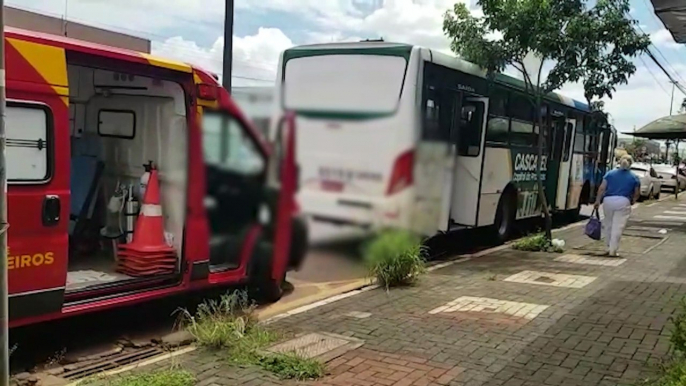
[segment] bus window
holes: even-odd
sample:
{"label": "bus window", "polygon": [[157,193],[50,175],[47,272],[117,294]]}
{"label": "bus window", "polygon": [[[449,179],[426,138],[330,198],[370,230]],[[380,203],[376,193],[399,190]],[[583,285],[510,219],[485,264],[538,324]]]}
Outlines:
{"label": "bus window", "polygon": [[466,102],[465,106],[462,108],[460,134],[458,145],[458,155],[464,156],[477,157],[480,153],[483,122],[484,106],[483,102]]}
{"label": "bus window", "polygon": [[507,109],[509,94],[506,89],[496,86],[490,94],[489,103],[489,115],[486,136],[486,141],[491,143],[500,144],[508,144],[509,118],[507,118]]}
{"label": "bus window", "polygon": [[506,144],[508,143],[509,119],[502,117],[494,116],[490,116],[488,122],[486,137],[486,142]]}
{"label": "bus window", "polygon": [[575,153],[583,153],[584,151],[584,142],[585,136],[583,132],[577,132],[575,137],[574,150]]}
{"label": "bus window", "polygon": [[572,135],[574,131],[574,125],[570,122],[568,122],[566,126],[565,140],[564,147],[563,160],[564,162],[569,161],[572,146],[571,145]]}
{"label": "bus window", "polygon": [[511,144],[515,145],[526,146],[534,146],[537,144],[537,140],[536,136],[534,132],[534,127],[533,123],[529,122],[524,122],[512,119],[511,124],[511,134],[510,136]]}
{"label": "bus window", "polygon": [[425,109],[423,131],[422,135],[422,139],[427,140],[442,140],[439,121],[440,113],[439,105],[435,99],[429,98],[426,102]]}

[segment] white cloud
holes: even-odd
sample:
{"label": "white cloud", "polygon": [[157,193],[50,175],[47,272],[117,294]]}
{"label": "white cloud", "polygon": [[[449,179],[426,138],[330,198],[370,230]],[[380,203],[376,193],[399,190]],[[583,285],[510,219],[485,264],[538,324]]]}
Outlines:
{"label": "white cloud", "polygon": [[[300,28],[303,37],[297,44],[338,41],[355,41],[366,38],[379,38],[424,46],[434,49],[449,52],[449,43],[442,30],[443,14],[457,1],[473,5],[473,0],[388,0],[372,3],[360,0],[236,0],[236,14],[247,11],[253,14],[264,14],[267,21],[276,11],[297,16],[298,21],[307,21],[309,25],[305,27],[283,23],[292,29]],[[223,40],[221,28],[225,0],[69,0],[69,18],[125,32],[141,35],[154,41],[153,49],[156,54],[179,59],[199,65],[217,73],[221,72]],[[640,126],[669,112],[669,83],[657,68],[652,70],[660,83],[668,92],[664,92],[650,73],[643,66],[629,81],[629,85],[619,87],[613,99],[606,101],[606,108],[613,116],[619,131],[630,131],[634,125]],[[262,27],[253,35],[234,38],[234,75],[243,78],[265,79],[261,81],[235,78],[235,84],[267,85],[274,80],[279,53],[294,43],[281,29]],[[58,16],[64,13],[64,1],[48,0],[8,0],[9,4],[45,11]],[[667,30],[661,29],[651,34],[654,44],[670,49],[678,47]],[[203,38],[185,35],[168,38],[159,36],[171,30],[183,31],[188,24],[200,28]],[[583,93],[579,85],[567,85],[561,92],[583,101]],[[199,46],[198,41],[215,41],[211,46]],[[679,105],[682,97],[678,91],[675,95],[675,106]],[[675,69],[681,73],[686,73],[685,67]],[[474,15],[480,10],[472,8]]]}
{"label": "white cloud", "polygon": [[[233,72],[234,82],[238,85],[255,85],[264,86],[274,82],[280,53],[294,44],[280,29],[268,28],[260,28],[255,35],[240,37],[234,36],[233,43]],[[174,37],[161,42],[153,42],[153,53],[165,57],[173,58],[194,64],[221,75],[222,70],[224,41],[222,37],[218,38],[211,47],[200,47],[195,42],[186,40],[182,37]]]}
{"label": "white cloud", "polygon": [[662,47],[673,48],[677,48],[681,46],[675,42],[670,32],[666,28],[662,28],[650,34],[650,38],[653,43],[657,46]]}

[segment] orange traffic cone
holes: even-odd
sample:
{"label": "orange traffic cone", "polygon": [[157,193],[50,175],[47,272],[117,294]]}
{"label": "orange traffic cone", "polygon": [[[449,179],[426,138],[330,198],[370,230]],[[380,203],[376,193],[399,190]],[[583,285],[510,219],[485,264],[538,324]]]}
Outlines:
{"label": "orange traffic cone", "polygon": [[150,177],[145,195],[142,201],[141,212],[136,222],[133,239],[131,243],[119,246],[118,254],[117,271],[133,277],[169,274],[173,273],[176,269],[178,261],[174,249],[166,244],[164,234],[164,223],[160,198],[160,190],[157,170],[153,168],[150,172]]}
{"label": "orange traffic cone", "polygon": [[160,200],[160,190],[157,169],[153,168],[150,173],[150,177],[142,203],[141,210],[135,225],[133,239],[131,243],[122,245],[119,248],[124,251],[144,253],[151,253],[170,252],[175,250],[166,244],[164,234],[164,222]]}

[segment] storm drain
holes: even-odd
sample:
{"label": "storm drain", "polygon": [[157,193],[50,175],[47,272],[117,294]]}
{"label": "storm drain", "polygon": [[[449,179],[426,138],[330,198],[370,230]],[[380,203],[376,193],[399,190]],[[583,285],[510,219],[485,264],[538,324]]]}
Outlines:
{"label": "storm drain", "polygon": [[70,365],[75,368],[70,368],[64,372],[61,377],[68,380],[77,380],[98,374],[104,372],[109,371],[154,357],[166,353],[161,347],[152,347],[133,351],[125,352],[93,361],[80,364]]}
{"label": "storm drain", "polygon": [[364,341],[359,339],[330,333],[318,332],[320,333],[311,333],[297,337],[288,341],[272,346],[266,350],[273,353],[283,353],[281,354],[292,353],[303,358],[317,358],[325,362],[332,360],[346,353],[363,345]]}

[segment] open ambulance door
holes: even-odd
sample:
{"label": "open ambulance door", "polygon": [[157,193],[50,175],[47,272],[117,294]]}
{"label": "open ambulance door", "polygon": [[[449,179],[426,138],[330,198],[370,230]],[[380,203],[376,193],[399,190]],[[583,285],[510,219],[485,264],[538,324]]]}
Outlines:
{"label": "open ambulance door", "polygon": [[277,191],[276,204],[273,221],[274,233],[271,279],[280,285],[285,277],[288,266],[289,254],[292,239],[292,224],[296,209],[295,197],[298,183],[298,170],[296,162],[296,138],[295,113],[287,112],[281,119],[278,125],[269,166],[269,185]]}
{"label": "open ambulance door", "polygon": [[416,147],[414,169],[415,193],[412,216],[412,230],[424,236],[432,236],[439,232],[445,232],[449,230],[451,200],[453,193],[456,151],[459,138],[459,120],[462,108],[462,93],[454,89],[429,87],[426,91],[425,104],[422,109],[422,125],[421,136]]}

